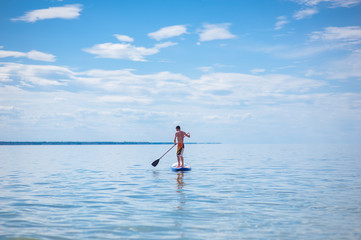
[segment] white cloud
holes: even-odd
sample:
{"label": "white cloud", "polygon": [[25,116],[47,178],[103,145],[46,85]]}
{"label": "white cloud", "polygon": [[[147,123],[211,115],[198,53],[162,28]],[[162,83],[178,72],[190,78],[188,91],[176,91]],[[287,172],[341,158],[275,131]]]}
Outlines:
{"label": "white cloud", "polygon": [[[199,79],[191,79],[182,74],[167,72],[162,72],[142,75],[136,74],[131,69],[115,70],[107,70],[95,69],[84,72],[74,72],[66,68],[57,66],[25,65],[11,63],[0,67],[0,74],[4,79],[3,84],[16,84],[19,86],[55,86],[64,85],[65,89],[69,85],[73,84],[85,91],[93,88],[98,90],[93,94],[97,94],[94,101],[106,104],[118,103],[137,104],[144,104],[159,103],[166,104],[182,102],[192,102],[192,105],[215,105],[237,105],[241,102],[256,103],[269,102],[276,103],[285,99],[290,100],[288,96],[302,94],[325,85],[324,82],[306,78],[299,78],[288,75],[275,74],[261,75],[256,75],[236,73],[228,73],[218,72],[204,73]],[[258,69],[253,72],[262,73],[265,69]],[[302,98],[298,98],[292,97],[297,100],[302,100]]]}
{"label": "white cloud", "polygon": [[229,31],[228,28],[229,28],[231,24],[229,23],[223,23],[221,24],[204,24],[202,29],[199,32],[199,41],[208,41],[226,39],[232,39],[237,37]]}
{"label": "white cloud", "polygon": [[329,63],[327,67],[327,69],[323,75],[325,75],[330,79],[342,79],[357,78],[361,79],[361,50],[357,50],[353,52],[350,55],[343,59],[340,59],[334,62]]}
{"label": "white cloud", "polygon": [[14,106],[1,106],[0,104],[0,115],[6,113],[12,112],[16,109],[15,108]]}
{"label": "white cloud", "polygon": [[[256,99],[264,99],[271,96],[274,102],[279,97],[293,93],[303,93],[308,91],[325,85],[325,82],[304,78],[299,78],[288,75],[275,74],[261,75],[256,75],[236,73],[211,72],[205,73],[198,79],[191,79],[182,74],[167,72],[161,72],[150,74],[139,75],[134,73],[134,70],[129,69],[117,70],[107,70],[95,69],[84,72],[74,72],[64,67],[55,66],[29,65],[10,63],[0,66],[0,75],[4,83],[14,82],[16,81],[20,83],[24,86],[50,86],[67,85],[75,83],[79,86],[83,86],[83,89],[93,88],[99,90],[103,90],[106,95],[96,98],[101,102],[114,103],[118,102],[139,103],[150,103],[154,101],[167,102],[192,101],[203,104],[233,105],[237,104],[241,101],[253,101]],[[259,74],[265,71],[264,69],[253,69],[253,72]]]}
{"label": "white cloud", "polygon": [[173,25],[175,26],[170,26],[162,28],[160,30],[148,34],[149,37],[159,41],[165,39],[174,37],[179,36],[183,34],[187,33],[187,29],[185,25]]}
{"label": "white cloud", "polygon": [[219,87],[223,89],[234,90],[243,93],[247,95],[251,94],[251,95],[255,96],[261,93],[279,93],[291,91],[292,92],[304,92],[314,88],[317,88],[325,85],[324,82],[311,79],[294,77],[289,75],[277,74],[270,74],[259,76],[252,75],[248,74],[234,73],[226,73],[218,72],[220,73],[215,73],[204,75],[199,79],[203,84],[202,88],[206,88],[210,90],[215,90]]}
{"label": "white cloud", "polygon": [[84,49],[84,51],[95,55],[100,58],[126,59],[134,61],[144,61],[142,62],[148,61],[144,58],[149,55],[153,55],[159,52],[160,48],[164,47],[168,47],[177,44],[175,43],[169,43],[153,47],[154,48],[137,47],[130,44],[103,43],[105,44],[97,44],[90,48]]}
{"label": "white cloud", "polygon": [[[0,84],[0,114],[4,113],[0,126],[1,132],[24,137],[24,132],[30,136],[40,138],[49,136],[54,139],[90,140],[94,138],[102,140],[119,140],[119,135],[125,140],[148,140],[147,136],[150,124],[155,132],[173,127],[172,124],[177,121],[188,125],[200,132],[195,135],[195,140],[215,124],[222,125],[222,132],[247,135],[251,135],[252,129],[259,129],[258,139],[262,139],[265,132],[272,128],[271,132],[288,131],[290,126],[297,126],[298,132],[292,132],[284,136],[305,136],[302,132],[309,131],[313,137],[315,129],[332,130],[328,136],[338,133],[335,125],[351,119],[355,125],[359,127],[360,117],[359,111],[361,104],[359,93],[323,93],[328,86],[325,82],[307,78],[300,78],[289,75],[274,74],[258,75],[223,72],[203,73],[199,78],[191,79],[183,74],[168,72],[156,72],[148,74],[138,74],[132,69],[112,70],[92,69],[85,72],[75,72],[63,67],[8,64],[13,70],[7,72],[10,81]],[[66,84],[62,86],[53,85],[49,88],[34,88],[30,90],[19,84],[20,80],[32,84],[33,79],[42,78]],[[58,72],[57,76],[44,76],[50,72]],[[4,68],[0,68],[0,76],[2,75]],[[316,93],[322,86],[322,93]],[[160,141],[168,137],[162,135]]]}
{"label": "white cloud", "polygon": [[152,48],[138,47],[128,43],[109,43],[97,44],[89,48],[82,49],[84,51],[97,56],[95,57],[101,58],[124,59],[128,59],[134,61],[141,61],[143,62],[148,61],[144,58],[147,56],[157,54],[161,48],[164,48],[172,46],[177,45],[177,43],[169,42],[157,44]]}
{"label": "white cloud", "polygon": [[213,71],[213,67],[209,66],[206,66],[202,67],[198,67],[197,69],[203,72],[209,72]]}
{"label": "white cloud", "polygon": [[326,3],[329,4],[330,7],[352,7],[360,3],[361,1],[361,0],[292,0],[300,4],[308,6],[315,6],[322,3]]}
{"label": "white cloud", "polygon": [[82,5],[78,4],[73,4],[71,5],[67,5],[60,7],[50,7],[46,9],[40,9],[27,12],[26,14],[20,17],[11,19],[12,21],[16,21],[35,22],[41,20],[58,18],[65,19],[72,19],[76,18],[80,15],[80,11],[82,11]]}
{"label": "white cloud", "polygon": [[276,55],[282,58],[286,58],[295,59],[308,57],[325,52],[330,51],[341,48],[342,47],[335,44],[323,44],[325,45],[306,46],[286,48],[281,51],[275,52],[273,53]]}
{"label": "white cloud", "polygon": [[17,58],[22,57],[28,58],[34,60],[44,61],[49,62],[53,62],[57,59],[56,58],[54,55],[34,50],[27,52],[12,51],[0,50],[0,58],[13,57]]}
{"label": "white cloud", "polygon": [[309,9],[304,9],[296,12],[293,16],[296,20],[300,20],[305,18],[310,17],[315,14],[319,12],[318,11],[316,8],[307,8]]}
{"label": "white cloud", "polygon": [[353,49],[355,44],[354,42],[340,42],[335,41],[331,42],[322,42],[308,43],[307,46],[303,45],[295,47],[289,46],[280,47],[279,49],[270,47],[263,50],[264,52],[273,54],[278,57],[282,58],[291,59],[296,59],[305,58],[309,57],[328,52],[340,50],[348,51]]}
{"label": "white cloud", "polygon": [[255,50],[260,51],[267,53],[271,53],[279,57],[284,58],[289,58],[294,59],[308,57],[325,52],[338,50],[353,51],[359,48],[359,46],[361,43],[361,27],[357,26],[350,26],[346,27],[328,27],[321,31],[315,31],[309,34],[309,41],[304,44],[300,46],[288,46],[284,45],[265,47],[260,47]]}
{"label": "white cloud", "polygon": [[144,98],[144,93],[148,93],[157,94],[163,92],[162,97],[168,96],[176,92],[181,88],[184,87],[189,80],[185,75],[168,72],[161,72],[153,74],[139,75],[136,74],[130,69],[107,71],[105,70],[95,69],[81,73],[77,76],[77,80],[89,86],[92,86],[98,89],[103,89],[108,92],[116,92],[125,96],[129,96],[129,94],[134,97]]}
{"label": "white cloud", "polygon": [[277,21],[275,25],[275,30],[279,30],[282,29],[285,24],[289,23],[289,20],[288,22],[287,17],[283,16],[279,16],[278,18],[277,16]]}
{"label": "white cloud", "polygon": [[126,35],[124,35],[114,34],[114,35],[119,41],[126,42],[133,42],[134,40],[134,39]]}
{"label": "white cloud", "polygon": [[55,56],[51,54],[41,52],[39,51],[33,50],[27,53],[27,57],[30,59],[42,61],[53,62],[55,61]]}
{"label": "white cloud", "polygon": [[155,45],[154,48],[158,49],[165,48],[176,45],[179,43],[169,42],[163,42],[165,43],[160,43]]}
{"label": "white cloud", "polygon": [[318,9],[316,7],[321,4],[324,3],[327,7],[331,8],[344,7],[352,7],[360,3],[361,1],[361,0],[290,0],[296,2],[299,4],[304,6],[305,8],[294,13],[293,18],[297,20],[300,20],[309,17],[313,16],[313,15],[318,13]]}
{"label": "white cloud", "polygon": [[8,82],[12,82],[17,81],[21,84],[25,86],[53,86],[66,85],[69,80],[73,79],[74,73],[70,70],[66,68],[52,65],[31,65],[12,63],[4,63],[0,65],[0,73],[1,81]]}
{"label": "white cloud", "polygon": [[13,57],[26,57],[26,53],[16,51],[12,51],[0,50],[0,58]]}
{"label": "white cloud", "polygon": [[265,72],[267,70],[263,69],[255,68],[256,69],[252,69],[249,71],[253,74],[256,74]]}
{"label": "white cloud", "polygon": [[360,3],[361,1],[361,0],[331,0],[332,5],[330,6],[335,7],[352,7]]}
{"label": "white cloud", "polygon": [[310,39],[313,40],[337,41],[353,44],[357,44],[361,43],[361,27],[359,26],[349,26],[347,27],[328,27],[323,30],[325,31],[316,31],[311,34],[310,35]]}
{"label": "white cloud", "polygon": [[100,98],[99,96],[98,101],[102,102],[113,103],[136,103],[147,104],[151,103],[151,100],[149,98],[143,97],[122,96],[113,95],[106,95],[101,97]]}
{"label": "white cloud", "polygon": [[192,95],[193,101],[205,104],[230,105],[237,105],[241,103],[248,104],[259,102],[262,103],[271,103],[276,104],[284,101],[287,96],[298,94],[305,93],[312,89],[316,89],[326,84],[324,82],[311,79],[294,77],[289,75],[276,74],[258,75],[235,73],[226,73],[218,72],[216,73],[204,74],[198,80],[194,81],[192,87],[193,91]]}

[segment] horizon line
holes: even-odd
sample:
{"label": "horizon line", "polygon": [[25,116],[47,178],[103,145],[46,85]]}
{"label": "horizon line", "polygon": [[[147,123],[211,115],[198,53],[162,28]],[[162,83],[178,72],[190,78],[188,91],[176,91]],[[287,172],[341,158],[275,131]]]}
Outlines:
{"label": "horizon line", "polygon": [[[175,144],[172,142],[151,142],[125,141],[0,141],[0,145],[158,145]],[[186,144],[220,144],[222,143],[216,142],[190,142]]]}

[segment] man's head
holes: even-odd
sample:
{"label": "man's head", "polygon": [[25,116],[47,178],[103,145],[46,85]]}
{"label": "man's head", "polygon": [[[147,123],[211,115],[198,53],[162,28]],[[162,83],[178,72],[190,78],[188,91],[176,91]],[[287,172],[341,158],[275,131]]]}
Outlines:
{"label": "man's head", "polygon": [[181,127],[180,129],[180,126],[176,126],[176,130],[179,131],[180,131]]}

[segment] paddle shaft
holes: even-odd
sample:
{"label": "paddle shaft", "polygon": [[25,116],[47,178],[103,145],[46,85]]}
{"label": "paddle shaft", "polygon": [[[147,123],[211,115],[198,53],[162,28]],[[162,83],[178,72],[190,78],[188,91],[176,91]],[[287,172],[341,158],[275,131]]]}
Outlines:
{"label": "paddle shaft", "polygon": [[159,160],[169,152],[176,144],[174,144],[171,148],[158,159]]}

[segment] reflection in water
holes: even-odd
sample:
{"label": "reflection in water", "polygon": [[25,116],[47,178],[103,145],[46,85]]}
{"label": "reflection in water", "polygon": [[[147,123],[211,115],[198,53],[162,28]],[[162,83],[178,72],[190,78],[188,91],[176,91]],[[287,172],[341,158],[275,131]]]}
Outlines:
{"label": "reflection in water", "polygon": [[176,214],[180,217],[176,218],[175,219],[175,227],[178,229],[180,229],[180,238],[183,239],[184,239],[185,235],[185,232],[183,228],[184,214],[183,212],[185,209],[186,198],[183,189],[185,185],[184,180],[184,172],[180,171],[178,173],[177,171],[177,176],[176,181],[177,179],[177,191],[176,191],[179,196],[178,201],[178,203],[176,207],[178,214]]}
{"label": "reflection in water", "polygon": [[159,179],[159,172],[156,170],[151,171],[153,172],[153,178],[155,179]]}
{"label": "reflection in water", "polygon": [[180,171],[181,172],[177,172],[177,192],[179,195],[179,200],[178,204],[177,209],[182,210],[184,209],[185,201],[185,195],[183,189],[185,185],[184,180],[184,172]]}
{"label": "reflection in water", "polygon": [[184,176],[184,172],[180,171],[181,172],[177,172],[177,177],[178,189],[181,190],[183,189],[184,185],[184,179],[183,181]]}

